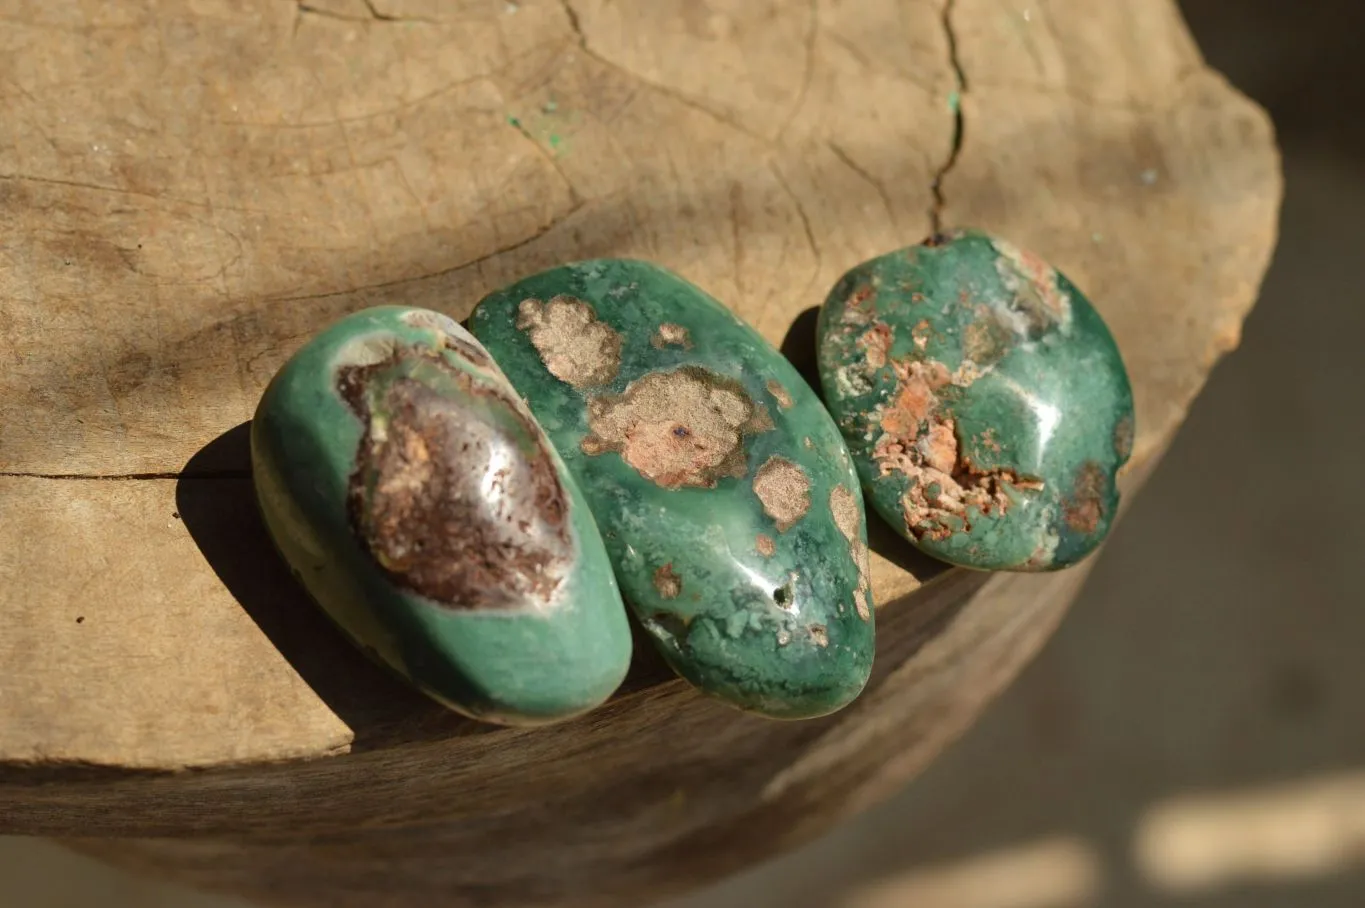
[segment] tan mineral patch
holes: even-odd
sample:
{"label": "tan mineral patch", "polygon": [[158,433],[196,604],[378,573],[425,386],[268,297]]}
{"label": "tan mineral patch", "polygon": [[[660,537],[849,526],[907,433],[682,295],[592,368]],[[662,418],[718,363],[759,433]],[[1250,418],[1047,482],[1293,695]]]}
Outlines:
{"label": "tan mineral patch", "polygon": [[855,360],[835,370],[835,384],[839,394],[844,397],[854,397],[869,393],[872,389],[872,385],[868,378],[867,371],[863,363]]}
{"label": "tan mineral patch", "polygon": [[845,538],[851,543],[860,537],[860,518],[857,500],[855,494],[844,485],[840,484],[835,486],[830,493],[829,504],[836,527]]}
{"label": "tan mineral patch", "polygon": [[461,331],[457,322],[444,314],[425,309],[410,309],[403,312],[399,317],[403,322],[411,327],[433,331],[443,334]]}
{"label": "tan mineral patch", "polygon": [[790,395],[779,381],[772,379],[767,382],[766,387],[769,393],[777,403],[779,408],[785,410],[792,407],[793,401]]}
{"label": "tan mineral patch", "polygon": [[931,328],[930,323],[926,320],[922,319],[913,326],[911,333],[912,340],[916,348],[922,351],[926,349],[931,333]]}
{"label": "tan mineral patch", "polygon": [[1051,566],[1055,558],[1055,553],[1060,541],[1059,535],[1054,530],[1049,530],[1031,555],[1027,565],[1030,569],[1044,570]]}
{"label": "tan mineral patch", "polygon": [[925,462],[929,467],[945,473],[951,473],[956,466],[958,459],[958,447],[955,431],[955,424],[952,419],[944,418],[930,423],[928,430],[919,436],[916,446]]}
{"label": "tan mineral patch", "polygon": [[893,340],[892,328],[888,324],[881,322],[874,322],[859,338],[856,344],[864,350],[865,362],[869,369],[876,370],[886,365]]}
{"label": "tan mineral patch", "polygon": [[664,488],[696,487],[711,488],[722,477],[742,477],[746,471],[745,437],[772,429],[771,419],[757,406],[739,382],[694,365],[672,371],[649,373],[630,384],[622,394],[598,397],[589,402],[589,431],[580,448],[590,456],[614,451],[643,476]]}
{"label": "tan mineral patch", "polygon": [[968,387],[990,370],[983,369],[974,361],[970,359],[964,359],[950,377],[950,383],[958,387]]}
{"label": "tan mineral patch", "polygon": [[913,480],[901,501],[907,529],[918,539],[943,540],[959,531],[969,529],[969,507],[987,516],[1003,514],[1011,503],[1004,487],[1008,483],[1021,490],[1038,490],[1042,484],[1035,480],[1022,480],[1011,470],[980,471],[960,458],[949,473],[928,464],[915,445],[907,448],[902,442],[884,437],[873,452],[882,475],[898,472]]}
{"label": "tan mineral patch", "polygon": [[1115,428],[1113,439],[1113,447],[1116,458],[1120,464],[1125,463],[1131,455],[1134,437],[1134,419],[1130,414],[1120,420]]}
{"label": "tan mineral patch", "polygon": [[899,473],[911,481],[901,501],[906,527],[917,539],[942,540],[968,527],[969,508],[986,515],[1003,514],[1011,503],[1004,484],[1019,490],[1041,490],[1042,482],[1007,469],[980,470],[962,455],[954,421],[940,413],[937,391],[951,380],[945,367],[938,362],[894,364],[902,383],[896,395],[873,414],[871,425],[880,426],[881,434],[872,451],[882,476]]}
{"label": "tan mineral patch", "polygon": [[894,368],[900,381],[897,393],[888,406],[879,408],[879,421],[884,432],[900,437],[916,435],[921,423],[928,419],[938,402],[936,391],[950,383],[951,378],[946,366],[936,361],[895,362]]}
{"label": "tan mineral patch", "polygon": [[676,346],[687,349],[692,346],[688,329],[676,323],[661,323],[651,339],[652,346],[661,349],[667,346]]}
{"label": "tan mineral patch", "polygon": [[1077,472],[1071,494],[1063,504],[1063,515],[1069,528],[1079,533],[1092,534],[1097,530],[1104,516],[1104,503],[1108,490],[1108,479],[1102,467],[1094,461],[1086,461]]}
{"label": "tan mineral patch", "polygon": [[1017,316],[1003,317],[998,310],[986,305],[976,305],[973,320],[963,329],[962,340],[964,358],[977,364],[991,365],[1003,358],[1016,343],[1016,326],[1011,323],[1017,321]]}
{"label": "tan mineral patch", "polygon": [[871,612],[867,598],[867,592],[862,588],[855,590],[854,596],[855,606],[857,613],[862,620],[867,621],[871,619]]}
{"label": "tan mineral patch", "polygon": [[668,600],[674,599],[682,592],[682,578],[674,571],[671,562],[659,568],[653,573],[653,583],[661,598]]}
{"label": "tan mineral patch", "polygon": [[851,556],[857,566],[859,574],[858,587],[854,594],[855,606],[860,618],[866,621],[871,617],[867,594],[870,587],[870,556],[868,548],[862,537],[862,522],[857,494],[843,485],[836,485],[830,492],[829,505],[836,526],[849,544]]}
{"label": "tan mineral patch", "polygon": [[572,297],[556,296],[546,302],[535,299],[522,300],[518,310],[517,328],[526,332],[548,370],[555,377],[577,388],[589,387],[608,383],[616,377],[619,368],[622,339],[618,332],[599,320],[591,305]]}
{"label": "tan mineral patch", "polygon": [[742,428],[745,434],[759,434],[773,430],[775,426],[770,414],[765,405],[755,402],[752,415]]}
{"label": "tan mineral patch", "polygon": [[812,625],[808,628],[808,632],[814,644],[823,648],[828,647],[829,643],[827,628],[822,625]]}
{"label": "tan mineral patch", "polygon": [[805,472],[797,464],[774,454],[759,468],[754,477],[753,488],[762,505],[765,514],[775,520],[779,533],[787,531],[808,512],[810,505],[810,482]]}
{"label": "tan mineral patch", "polygon": [[432,332],[444,348],[457,354],[464,360],[478,368],[489,370],[498,371],[489,354],[473,336],[453,319],[441,313],[422,309],[412,309],[404,312],[400,317],[402,321],[411,327]]}
{"label": "tan mineral patch", "polygon": [[393,334],[381,332],[375,332],[353,337],[342,344],[333,359],[333,365],[336,370],[377,365],[393,359],[398,355],[402,346]]}
{"label": "tan mineral patch", "polygon": [[997,323],[992,319],[977,318],[964,327],[962,334],[962,348],[964,356],[969,359],[975,360],[979,359],[986,360],[990,359],[990,354],[996,347],[994,327]]}
{"label": "tan mineral patch", "polygon": [[1013,303],[1037,329],[1044,329],[1049,322],[1066,328],[1071,321],[1071,303],[1068,295],[1059,288],[1057,272],[1046,262],[1039,257],[1003,240],[993,240],[992,245],[1000,257],[997,261],[997,271],[1005,285],[1015,296]]}
{"label": "tan mineral patch", "polygon": [[769,536],[765,534],[758,534],[756,538],[756,549],[761,556],[766,557],[772,557],[776,551],[775,541]]}
{"label": "tan mineral patch", "polygon": [[847,297],[840,321],[849,325],[860,325],[868,323],[874,316],[874,310],[877,293],[874,288],[865,285],[855,290]]}

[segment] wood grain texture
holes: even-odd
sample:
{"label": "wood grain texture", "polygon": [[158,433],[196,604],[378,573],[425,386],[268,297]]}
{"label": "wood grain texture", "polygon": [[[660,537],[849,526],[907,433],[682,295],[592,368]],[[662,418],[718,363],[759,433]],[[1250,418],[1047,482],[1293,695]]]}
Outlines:
{"label": "wood grain texture", "polygon": [[1089,293],[1114,330],[1134,380],[1139,428],[1129,489],[1152,468],[1218,356],[1234,347],[1273,247],[1281,184],[1267,118],[1207,69],[1167,0],[708,0],[527,0],[129,0],[115,4],[0,0],[0,171],[0,832],[83,836],[80,846],[128,864],[290,905],[633,903],[735,868],[811,835],[905,782],[962,730],[1047,637],[1085,574],[991,577],[937,569],[877,525],[872,536],[880,640],[874,684],[852,708],[822,721],[786,725],[745,717],[694,696],[642,648],[625,690],[603,710],[564,726],[531,732],[487,728],[446,715],[356,654],[319,616],[270,552],[252,505],[243,428],[268,377],[322,323],[366,305],[405,302],[464,316],[483,293],[536,269],[591,255],[656,259],[733,306],[802,366],[812,357],[809,310],[847,267],[948,225],[993,229],[1051,259]]}

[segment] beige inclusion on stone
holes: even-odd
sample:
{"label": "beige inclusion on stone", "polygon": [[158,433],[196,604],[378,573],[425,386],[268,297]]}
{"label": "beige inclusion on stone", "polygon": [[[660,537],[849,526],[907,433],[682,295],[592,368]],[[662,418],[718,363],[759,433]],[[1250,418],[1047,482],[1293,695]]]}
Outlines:
{"label": "beige inclusion on stone", "polygon": [[870,556],[868,548],[862,538],[859,506],[856,494],[841,484],[831,490],[829,504],[836,525],[850,545],[850,553],[856,563],[859,574],[859,583],[854,595],[856,612],[864,621],[871,619],[871,611],[868,600],[868,593],[870,586]]}
{"label": "beige inclusion on stone", "polygon": [[747,471],[743,437],[772,429],[773,424],[765,409],[756,404],[738,382],[693,365],[667,372],[652,372],[631,383],[622,394],[598,397],[589,402],[589,432],[580,446],[590,456],[612,451],[620,453],[624,461],[649,480],[665,488],[711,488],[723,477],[743,477]]}
{"label": "beige inclusion on stone", "polygon": [[787,459],[773,455],[756,472],[753,482],[753,488],[763,507],[764,513],[775,521],[779,533],[787,531],[808,512],[810,505],[810,481],[801,467]]}
{"label": "beige inclusion on stone", "polygon": [[535,299],[523,300],[518,309],[517,328],[526,332],[549,372],[557,378],[576,388],[605,385],[615,379],[619,368],[622,339],[618,332],[598,319],[592,307],[583,301],[567,296],[555,296],[547,302]]}

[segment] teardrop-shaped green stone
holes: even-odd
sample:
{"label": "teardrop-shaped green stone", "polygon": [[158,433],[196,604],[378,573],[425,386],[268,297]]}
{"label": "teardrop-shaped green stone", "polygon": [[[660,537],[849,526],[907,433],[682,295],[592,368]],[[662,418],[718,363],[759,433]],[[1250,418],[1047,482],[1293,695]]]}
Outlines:
{"label": "teardrop-shaped green stone", "polygon": [[473,337],[445,315],[418,309],[383,307],[352,314],[318,334],[288,361],[266,389],[252,424],[253,469],[260,507],[277,546],[311,595],[354,640],[436,699],[470,716],[508,724],[534,724],[566,718],[601,704],[621,682],[630,663],[631,641],[625,612],[599,533],[574,481],[516,393]]}

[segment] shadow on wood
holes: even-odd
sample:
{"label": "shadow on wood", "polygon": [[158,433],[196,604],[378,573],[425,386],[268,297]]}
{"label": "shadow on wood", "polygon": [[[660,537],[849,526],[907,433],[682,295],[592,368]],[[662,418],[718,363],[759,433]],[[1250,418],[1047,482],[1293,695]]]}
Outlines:
{"label": "shadow on wood", "polygon": [[363,750],[397,740],[479,733],[491,727],[453,714],[410,687],[390,671],[370,660],[336,627],[306,593],[272,543],[257,506],[251,474],[248,421],[237,426],[212,441],[186,463],[176,487],[176,502],[181,518],[206,561],[241,606],[302,678],[354,733],[353,750]]}
{"label": "shadow on wood", "polygon": [[[177,511],[207,563],[244,610],[301,677],[353,732],[352,752],[398,743],[488,733],[496,726],[463,717],[426,698],[389,669],[371,659],[345,636],[314,602],[273,545],[256,504],[249,448],[250,422],[234,427],[201,449],[185,465],[176,486]],[[673,679],[673,674],[647,635],[633,619],[634,651],[630,670],[616,697]]]}

